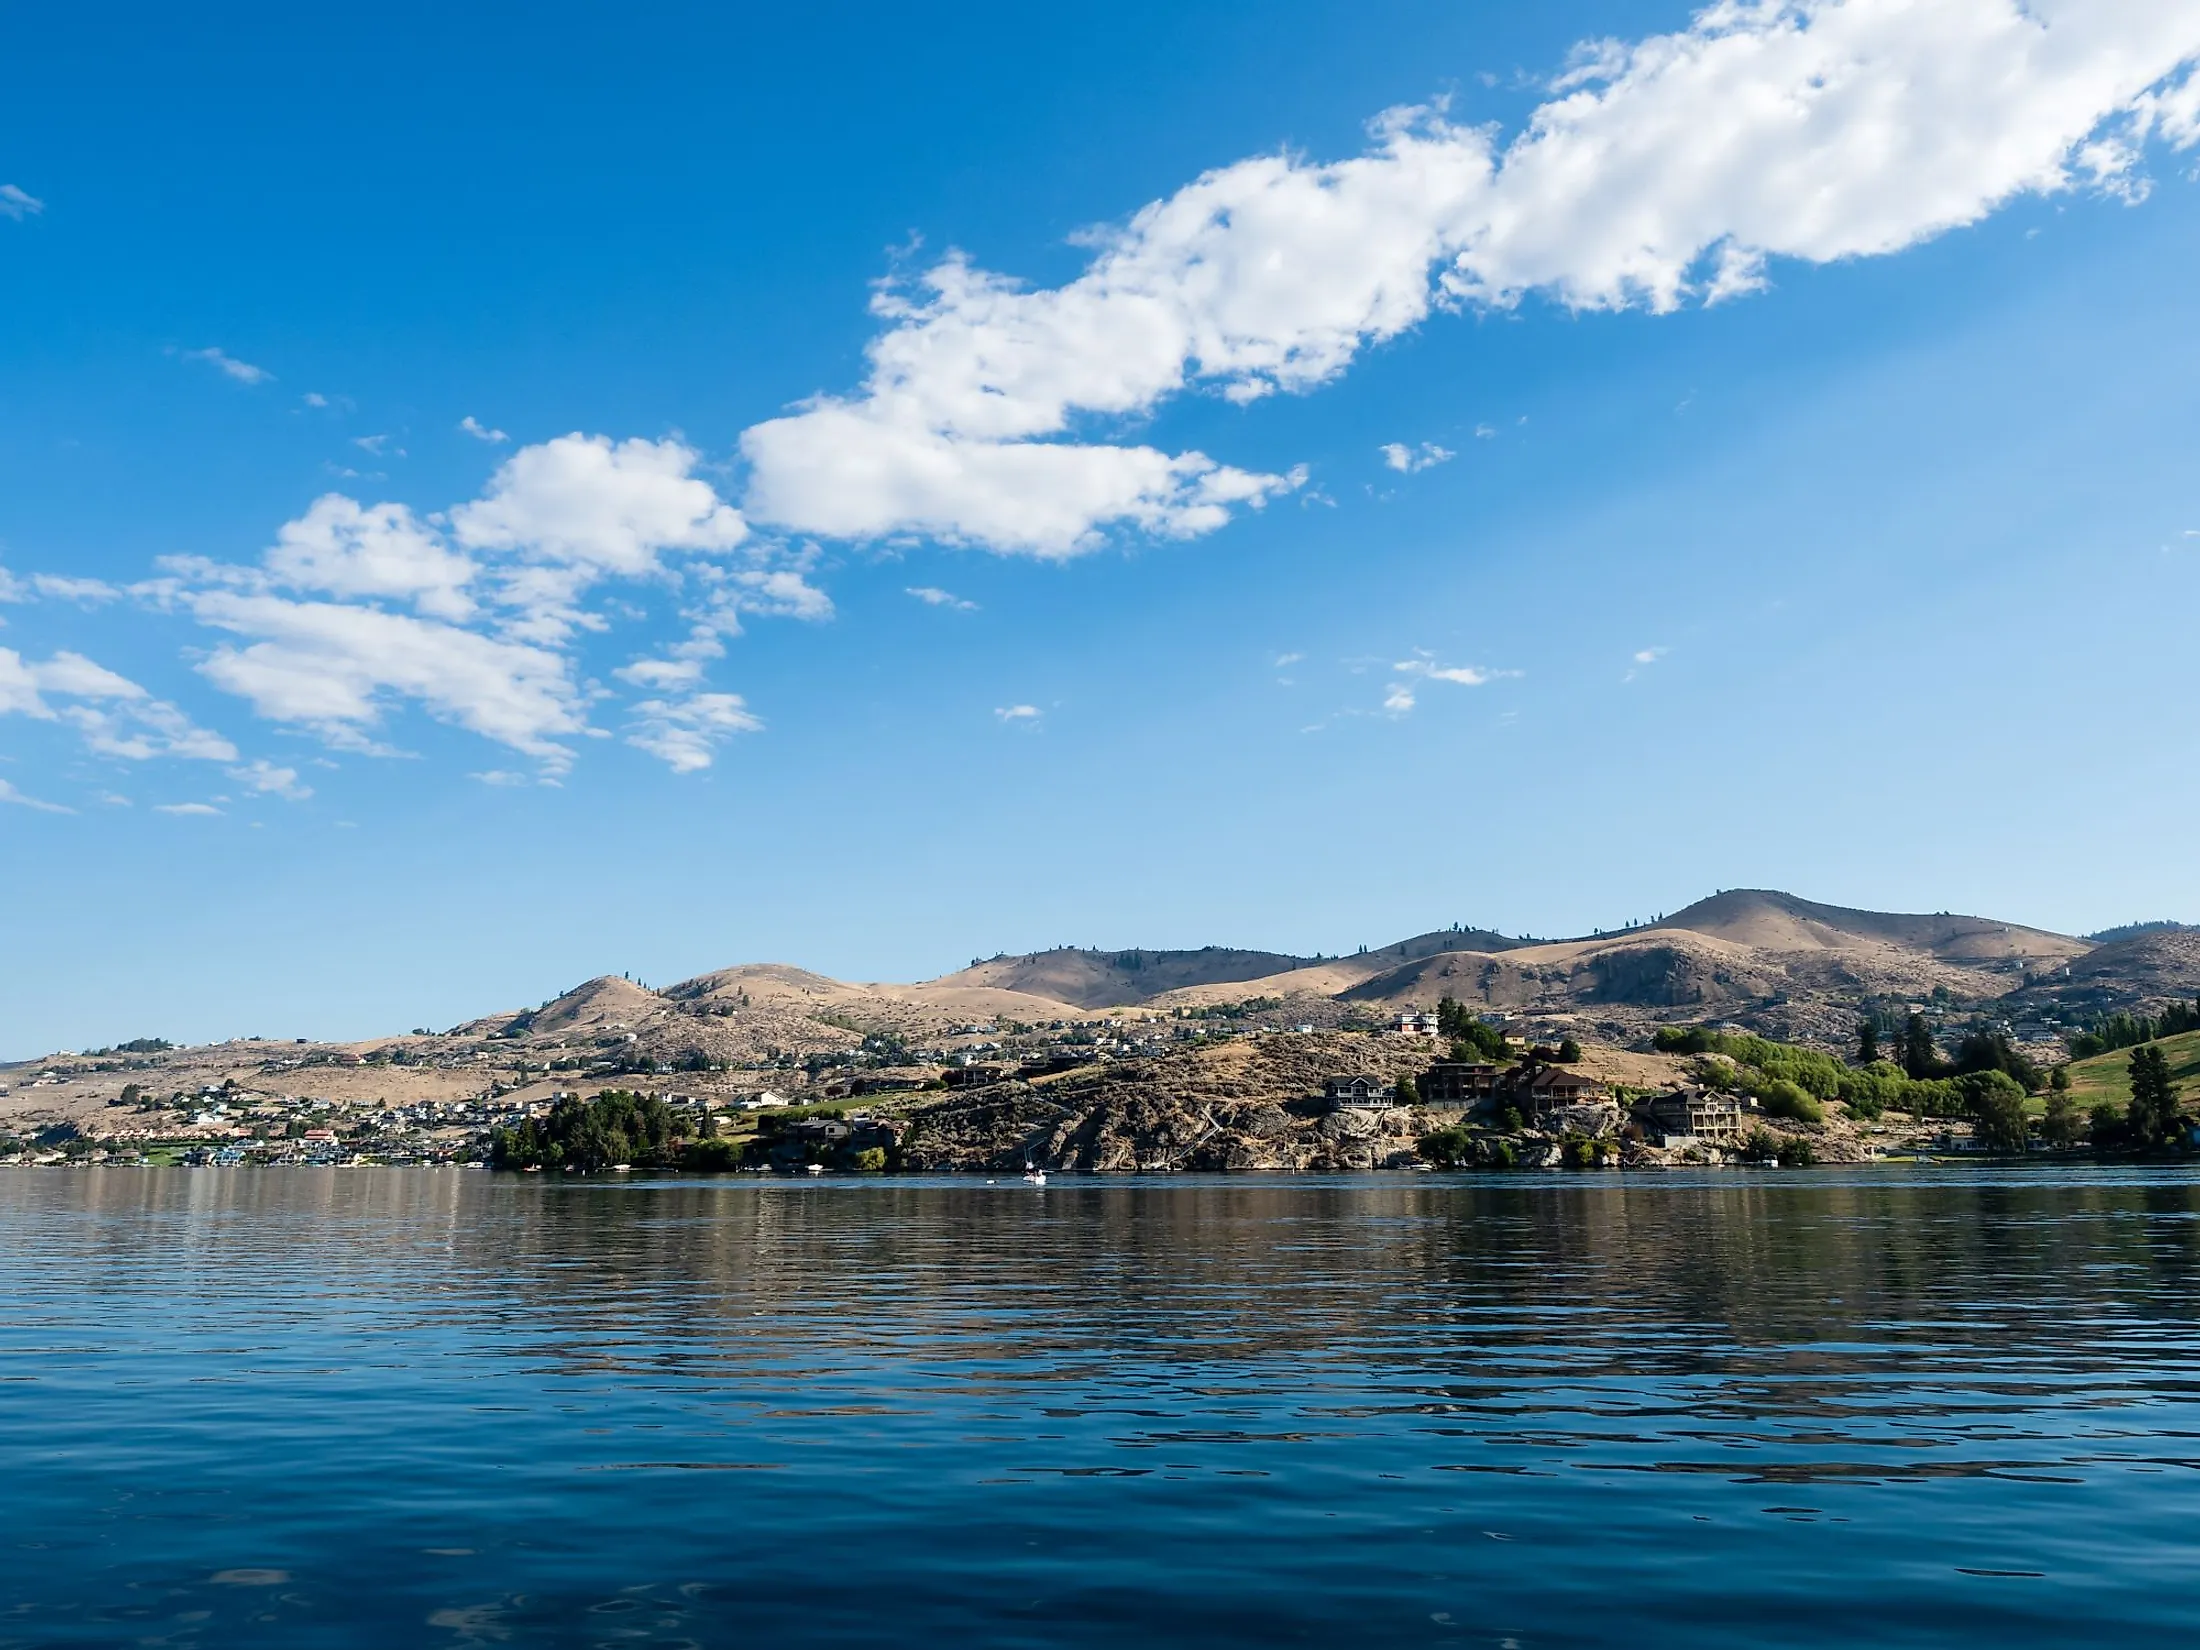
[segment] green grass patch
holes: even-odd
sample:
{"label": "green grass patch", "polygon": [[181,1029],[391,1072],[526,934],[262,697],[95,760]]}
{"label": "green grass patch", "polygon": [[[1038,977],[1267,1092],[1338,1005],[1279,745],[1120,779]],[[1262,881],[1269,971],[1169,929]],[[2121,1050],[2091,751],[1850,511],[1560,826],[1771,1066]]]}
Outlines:
{"label": "green grass patch", "polygon": [[[2071,1063],[2069,1069],[2073,1097],[2083,1109],[2106,1101],[2122,1107],[2130,1101],[2129,1063],[2132,1050],[2120,1049]],[[2185,1093],[2184,1085],[2200,1079],[2200,1031],[2192,1031],[2158,1041],[2168,1060],[2173,1082]]]}

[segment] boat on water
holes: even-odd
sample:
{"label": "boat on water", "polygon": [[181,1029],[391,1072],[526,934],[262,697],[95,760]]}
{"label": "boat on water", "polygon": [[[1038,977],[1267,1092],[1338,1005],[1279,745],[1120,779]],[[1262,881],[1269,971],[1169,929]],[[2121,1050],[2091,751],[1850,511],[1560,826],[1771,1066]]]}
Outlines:
{"label": "boat on water", "polygon": [[1047,1177],[1044,1171],[1027,1162],[1022,1178],[1025,1183],[1035,1185],[1043,1186],[1046,1182]]}

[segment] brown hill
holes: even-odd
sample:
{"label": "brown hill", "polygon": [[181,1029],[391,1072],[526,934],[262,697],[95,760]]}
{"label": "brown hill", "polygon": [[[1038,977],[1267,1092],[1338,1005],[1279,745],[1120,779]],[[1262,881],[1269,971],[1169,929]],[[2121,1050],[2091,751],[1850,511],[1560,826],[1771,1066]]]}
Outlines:
{"label": "brown hill", "polygon": [[1138,1004],[1166,992],[1201,986],[1257,980],[1298,969],[1315,960],[1270,952],[1211,947],[1195,951],[1146,950],[1102,951],[1067,948],[991,959],[929,983],[932,987],[985,988],[1050,999],[1088,1010]]}
{"label": "brown hill", "polygon": [[1731,890],[1700,901],[1640,933],[1674,928],[1776,952],[1891,946],[1960,965],[2005,963],[2017,959],[2059,962],[2086,954],[2093,947],[2085,940],[1985,918],[1948,914],[1919,915],[1875,912],[1819,904],[1774,890]]}
{"label": "brown hill", "polygon": [[2122,1010],[2157,1011],[2171,999],[2193,999],[2200,991],[2200,930],[2154,931],[2106,944],[2036,979],[2005,999],[2012,1016],[2053,1010],[2067,1017],[2084,1018]]}

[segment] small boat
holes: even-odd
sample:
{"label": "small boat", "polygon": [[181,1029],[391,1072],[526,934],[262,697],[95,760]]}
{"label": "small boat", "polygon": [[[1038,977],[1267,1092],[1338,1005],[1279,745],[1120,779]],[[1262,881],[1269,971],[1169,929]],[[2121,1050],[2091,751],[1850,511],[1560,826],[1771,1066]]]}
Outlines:
{"label": "small boat", "polygon": [[1044,1171],[1036,1168],[1027,1161],[1022,1178],[1025,1183],[1042,1186],[1046,1184],[1046,1175]]}
{"label": "small boat", "polygon": [[825,1172],[823,1165],[813,1163],[805,1166],[805,1172],[812,1176],[821,1176]]}

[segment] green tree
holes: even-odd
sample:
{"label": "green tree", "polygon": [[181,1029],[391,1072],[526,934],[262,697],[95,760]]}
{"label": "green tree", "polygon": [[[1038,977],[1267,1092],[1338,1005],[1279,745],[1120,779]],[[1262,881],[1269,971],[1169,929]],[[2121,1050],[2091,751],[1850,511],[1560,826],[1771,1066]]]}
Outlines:
{"label": "green tree", "polygon": [[1417,1083],[1411,1075],[1401,1075],[1396,1081],[1394,1087],[1394,1102],[1400,1106],[1411,1106],[1419,1104],[1419,1095]]}
{"label": "green tree", "polygon": [[1569,1036],[1561,1040],[1556,1053],[1556,1061],[1560,1063],[1577,1063],[1582,1059],[1583,1051],[1577,1040]]}
{"label": "green tree", "polygon": [[1944,1065],[1933,1038],[1931,1030],[1922,1014],[1913,1013],[1907,1019],[1904,1035],[1903,1065],[1908,1076],[1914,1080],[1926,1080],[1942,1075]]}
{"label": "green tree", "polygon": [[2067,1094],[2072,1086],[2067,1065],[2058,1065],[2052,1071],[2049,1078],[2049,1087],[2052,1093]]}
{"label": "green tree", "polygon": [[[2042,1124],[2043,1137],[2049,1145],[2058,1149],[2067,1149],[2077,1144],[2085,1135],[2085,1121],[2075,1101],[2070,1097],[2066,1076],[2060,1087],[2051,1087]],[[2055,1075],[2064,1076],[2059,1067]]]}
{"label": "green tree", "polygon": [[1880,1054],[1878,1029],[1875,1020],[1865,1019],[1859,1023],[1857,1066],[1869,1067],[1878,1061]]}
{"label": "green tree", "polygon": [[2132,1097],[2126,1118],[2133,1144],[2146,1150],[2174,1144],[2183,1131],[2175,1092],[2166,1055],[2158,1044],[2149,1043],[2134,1049],[2129,1064]]}
{"label": "green tree", "polygon": [[1993,1150],[2021,1153],[2027,1146],[2025,1092],[2017,1080],[1996,1069],[1965,1076],[1961,1085],[1977,1139]]}

